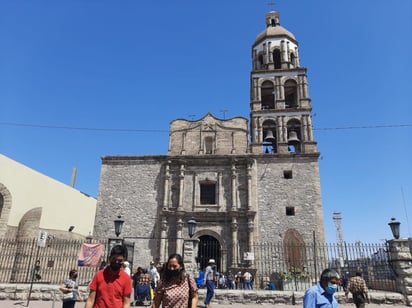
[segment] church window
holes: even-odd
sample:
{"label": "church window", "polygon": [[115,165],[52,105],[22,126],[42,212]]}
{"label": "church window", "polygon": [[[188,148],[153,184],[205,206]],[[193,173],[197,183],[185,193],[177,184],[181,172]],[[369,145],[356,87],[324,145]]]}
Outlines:
{"label": "church window", "polygon": [[292,171],[293,170],[284,170],[283,173],[285,179],[292,179],[293,176]]}
{"label": "church window", "polygon": [[264,64],[263,55],[261,54],[259,54],[258,59],[258,69],[263,69]]}
{"label": "church window", "polygon": [[293,52],[292,54],[291,52],[290,57],[291,65],[294,67],[296,67],[296,58]]}
{"label": "church window", "polygon": [[274,49],[273,53],[273,57],[274,67],[276,69],[281,69],[281,57],[280,50],[278,49]]}
{"label": "church window", "polygon": [[204,141],[206,142],[204,142],[205,148],[205,154],[212,154],[213,152],[213,137],[207,136],[209,137],[205,137]]}
{"label": "church window", "polygon": [[274,87],[273,83],[270,81],[266,81],[262,83],[261,90],[261,101],[262,109],[274,109],[275,96]]}
{"label": "church window", "polygon": [[286,216],[295,216],[295,208],[291,206],[287,206],[289,207],[286,207]]}
{"label": "church window", "polygon": [[297,100],[297,85],[295,81],[293,80],[287,80],[284,85],[285,99],[285,108],[296,108],[298,107]]}
{"label": "church window", "polygon": [[211,204],[216,204],[216,183],[211,181],[205,181],[200,183],[200,204],[204,205]]}

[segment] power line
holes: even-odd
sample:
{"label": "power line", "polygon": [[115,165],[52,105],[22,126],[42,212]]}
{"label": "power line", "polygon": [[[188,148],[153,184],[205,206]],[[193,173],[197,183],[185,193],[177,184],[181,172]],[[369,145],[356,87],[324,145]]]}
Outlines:
{"label": "power line", "polygon": [[41,128],[54,129],[78,130],[89,131],[104,131],[125,132],[169,132],[169,130],[165,130],[145,129],[138,129],[116,128],[99,128],[85,127],[63,126],[48,125],[34,124],[14,123],[10,122],[0,122],[0,125],[10,126],[25,127]]}
{"label": "power line", "polygon": [[[158,132],[169,132],[169,130],[151,129],[142,129],[120,128],[99,128],[87,127],[65,126],[50,125],[36,124],[22,123],[10,122],[0,122],[0,125],[8,126],[23,127],[41,128],[52,129],[79,130],[88,131],[101,131],[124,132],[151,132],[149,133]],[[386,125],[368,125],[358,126],[336,127],[332,127],[318,128],[314,127],[313,130],[317,131],[338,130],[344,130],[367,129],[390,128],[397,128],[412,127],[412,124],[390,124]]]}
{"label": "power line", "polygon": [[357,126],[340,127],[324,128],[313,128],[313,130],[343,130],[362,129],[367,129],[386,128],[395,128],[408,127],[412,127],[412,124],[391,124],[389,125],[377,125]]}

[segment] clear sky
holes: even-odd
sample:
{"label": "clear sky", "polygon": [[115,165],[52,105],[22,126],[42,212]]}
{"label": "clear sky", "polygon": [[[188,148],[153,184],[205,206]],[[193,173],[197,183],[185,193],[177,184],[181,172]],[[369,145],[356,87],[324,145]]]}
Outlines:
{"label": "clear sky", "polygon": [[[198,119],[210,111],[217,117],[249,116],[249,81],[251,66],[251,47],[256,37],[265,27],[265,13],[271,9],[267,0],[175,0],[135,0],[109,1],[105,0],[27,1],[1,0],[0,5],[0,153],[63,183],[70,184],[73,167],[77,168],[76,189],[97,197],[102,155],[123,155],[167,154],[169,122],[177,118]],[[281,24],[295,35],[299,43],[301,65],[308,68],[309,93],[312,100],[314,132],[321,153],[320,168],[326,238],[328,242],[336,242],[336,235],[332,212],[342,212],[342,228],[345,242],[379,242],[392,237],[387,222],[394,216],[401,222],[401,237],[411,236],[412,220],[412,0],[335,1],[325,0],[278,0],[273,8],[281,12]]]}

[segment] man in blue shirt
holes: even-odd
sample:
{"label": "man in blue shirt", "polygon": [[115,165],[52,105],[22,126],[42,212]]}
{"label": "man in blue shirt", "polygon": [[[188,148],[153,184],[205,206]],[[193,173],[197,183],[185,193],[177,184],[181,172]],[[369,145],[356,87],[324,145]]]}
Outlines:
{"label": "man in blue shirt", "polygon": [[337,291],[338,287],[339,279],[339,275],[336,271],[329,269],[325,269],[322,273],[319,282],[315,285],[306,290],[303,301],[303,308],[337,308],[338,304],[336,300],[333,295]]}

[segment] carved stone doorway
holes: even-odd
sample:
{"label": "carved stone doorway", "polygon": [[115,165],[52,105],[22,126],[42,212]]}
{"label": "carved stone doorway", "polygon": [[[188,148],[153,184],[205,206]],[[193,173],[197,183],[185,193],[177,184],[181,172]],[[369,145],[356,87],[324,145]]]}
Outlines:
{"label": "carved stone doorway", "polygon": [[204,235],[199,237],[200,242],[199,243],[197,262],[199,266],[199,270],[204,270],[208,264],[209,259],[214,259],[216,263],[217,267],[217,271],[220,271],[221,267],[221,257],[222,259],[221,250],[221,246],[219,242],[215,237],[208,235]]}

